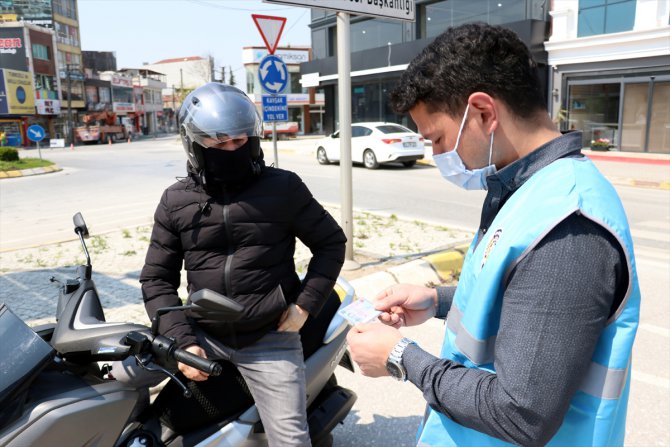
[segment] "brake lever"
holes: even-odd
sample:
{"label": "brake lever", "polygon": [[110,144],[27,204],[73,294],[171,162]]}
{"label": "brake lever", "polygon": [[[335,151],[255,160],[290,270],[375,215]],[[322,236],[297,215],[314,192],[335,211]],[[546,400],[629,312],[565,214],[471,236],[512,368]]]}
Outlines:
{"label": "brake lever", "polygon": [[190,398],[192,396],[192,392],[172,373],[165,368],[161,366],[151,362],[151,358],[150,356],[145,360],[142,359],[138,353],[133,357],[135,357],[137,364],[143,369],[152,372],[159,372],[163,373],[176,382],[181,388],[183,392],[183,396],[186,398]]}

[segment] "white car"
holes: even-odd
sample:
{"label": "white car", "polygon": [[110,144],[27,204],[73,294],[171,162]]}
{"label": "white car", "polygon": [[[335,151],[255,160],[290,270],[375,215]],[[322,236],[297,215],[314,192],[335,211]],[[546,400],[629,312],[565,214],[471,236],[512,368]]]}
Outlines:
{"label": "white car", "polygon": [[[353,163],[363,163],[367,169],[376,169],[381,164],[396,162],[400,162],[406,167],[411,167],[415,165],[416,161],[424,158],[424,138],[418,134],[403,126],[394,123],[376,122],[354,123],[351,128],[352,133],[351,146]],[[326,164],[339,161],[340,157],[340,147],[339,130],[329,136],[317,141],[316,152],[317,161],[321,164]]]}

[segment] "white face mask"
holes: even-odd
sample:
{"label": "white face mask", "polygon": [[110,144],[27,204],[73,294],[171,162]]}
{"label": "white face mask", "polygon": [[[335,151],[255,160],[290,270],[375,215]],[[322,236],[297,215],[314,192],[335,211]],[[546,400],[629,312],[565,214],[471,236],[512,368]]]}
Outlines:
{"label": "white face mask", "polygon": [[489,162],[488,166],[471,170],[467,169],[457,151],[469,108],[469,104],[467,104],[465,111],[459,130],[454,148],[450,151],[432,156],[441,174],[444,178],[457,186],[467,190],[487,190],[486,177],[495,173],[496,169],[495,165],[491,163],[494,132],[491,133],[489,153]]}

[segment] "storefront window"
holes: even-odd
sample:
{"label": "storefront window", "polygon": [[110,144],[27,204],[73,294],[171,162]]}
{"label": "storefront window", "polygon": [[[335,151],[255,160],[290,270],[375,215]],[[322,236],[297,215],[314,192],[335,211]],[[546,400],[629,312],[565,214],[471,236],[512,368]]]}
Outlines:
{"label": "storefront window", "polygon": [[654,83],[653,90],[651,119],[649,131],[649,141],[647,150],[650,152],[665,153],[670,153],[670,81],[665,82],[658,82]]}
{"label": "storefront window", "polygon": [[108,104],[112,102],[111,99],[111,95],[110,88],[106,87],[99,87],[98,90],[99,98],[99,102],[102,103],[106,103]]}
{"label": "storefront window", "polygon": [[642,83],[629,83],[624,86],[624,98],[622,124],[621,145],[621,150],[625,151],[640,152],[644,151],[645,143],[646,128],[648,104],[648,82]]}
{"label": "storefront window", "polygon": [[568,95],[568,126],[570,130],[583,130],[583,147],[589,147],[591,141],[601,138],[606,138],[610,140],[612,145],[617,145],[618,118],[620,95],[620,83],[603,83],[601,84],[570,85]]}
{"label": "storefront window", "polygon": [[578,37],[620,32],[632,30],[634,25],[636,9],[636,0],[579,0],[578,23]]}

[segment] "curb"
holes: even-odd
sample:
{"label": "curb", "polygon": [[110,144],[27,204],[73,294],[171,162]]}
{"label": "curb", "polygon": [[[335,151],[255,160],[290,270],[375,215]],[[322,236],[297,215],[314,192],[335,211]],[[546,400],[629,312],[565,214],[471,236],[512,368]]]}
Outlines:
{"label": "curb", "polygon": [[460,275],[463,262],[469,246],[464,244],[445,251],[433,254],[402,264],[349,281],[359,298],[371,299],[383,290],[393,285],[402,283],[425,286],[434,286],[442,284]]}
{"label": "curb", "polygon": [[[628,186],[653,189],[670,190],[670,182],[662,181],[657,181],[643,180],[631,178],[613,177],[606,177],[613,185]],[[665,160],[660,160],[652,162],[647,160],[643,161],[633,161],[638,158],[610,157],[606,156],[600,157],[592,157],[589,153],[588,157],[595,160],[621,162],[630,162],[646,164],[665,165],[670,163]],[[423,159],[417,161],[417,164],[436,167],[433,159]]]}
{"label": "curb", "polygon": [[20,170],[0,171],[0,179],[7,178],[13,178],[45,174],[62,171],[62,168],[56,165],[44,167]]}

